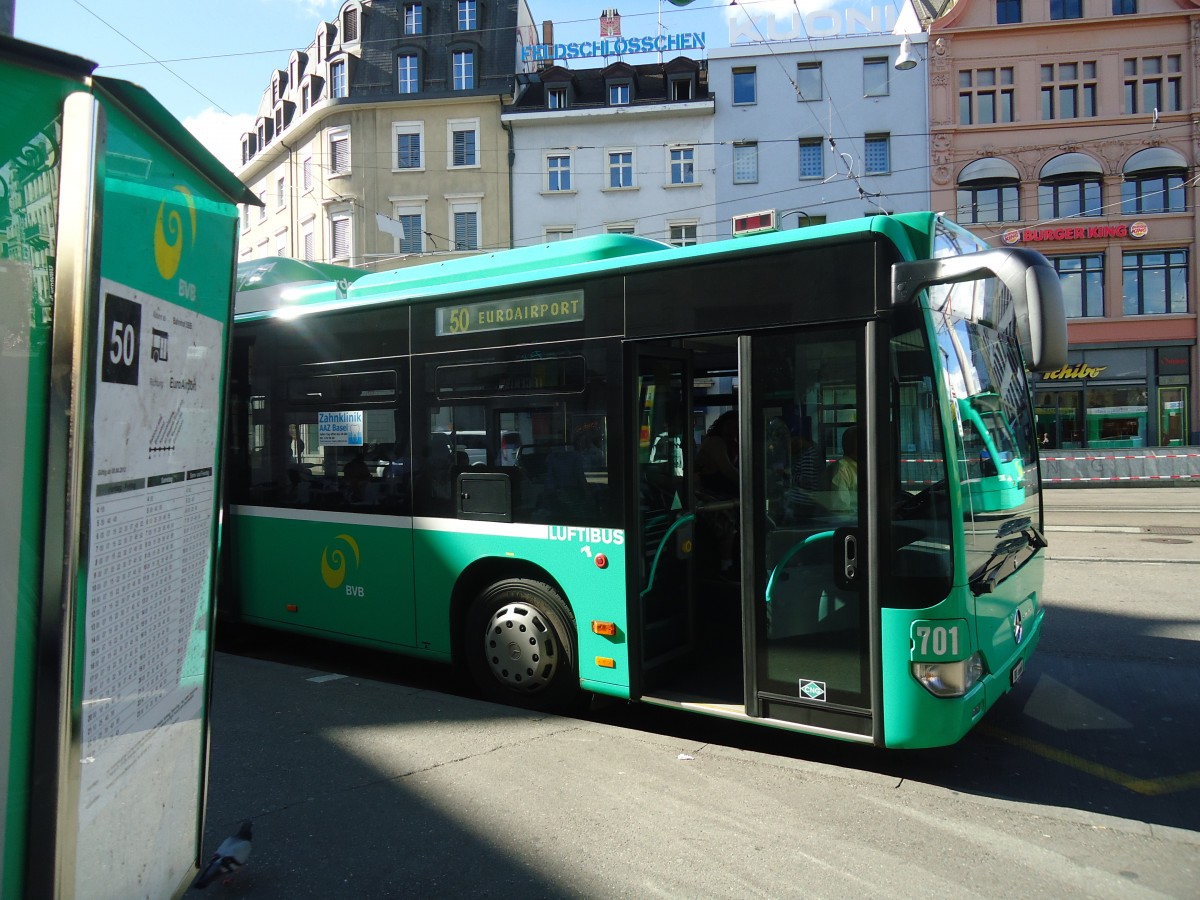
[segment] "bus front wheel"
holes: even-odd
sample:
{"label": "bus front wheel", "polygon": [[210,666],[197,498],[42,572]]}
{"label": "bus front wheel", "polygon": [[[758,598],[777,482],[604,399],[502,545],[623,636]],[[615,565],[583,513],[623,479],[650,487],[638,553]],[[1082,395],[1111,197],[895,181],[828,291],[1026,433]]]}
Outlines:
{"label": "bus front wheel", "polygon": [[488,699],[545,711],[564,710],[577,698],[579,690],[574,639],[574,620],[569,608],[558,592],[547,584],[529,579],[512,578],[495,583],[483,591],[472,604],[465,622],[465,643],[467,662],[473,680]]}

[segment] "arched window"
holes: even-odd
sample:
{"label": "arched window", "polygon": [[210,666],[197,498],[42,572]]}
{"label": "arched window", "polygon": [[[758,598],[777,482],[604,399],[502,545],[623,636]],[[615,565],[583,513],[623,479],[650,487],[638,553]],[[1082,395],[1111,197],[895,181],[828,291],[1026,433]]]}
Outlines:
{"label": "arched window", "polygon": [[957,197],[957,222],[973,224],[1019,220],[1019,175],[1015,167],[1006,161],[995,157],[987,157],[968,164],[959,174]]}
{"label": "arched window", "polygon": [[1184,184],[1187,174],[1187,162],[1177,151],[1164,147],[1144,149],[1132,155],[1123,167],[1124,182],[1122,186],[1122,213],[1127,215],[1184,212],[1187,208]]}
{"label": "arched window", "polygon": [[1038,194],[1039,200],[1038,219],[1043,220],[1082,216],[1099,216],[1103,211],[1101,195],[1102,169],[1098,162],[1087,154],[1074,152],[1062,154],[1051,159],[1043,167],[1040,174]]}

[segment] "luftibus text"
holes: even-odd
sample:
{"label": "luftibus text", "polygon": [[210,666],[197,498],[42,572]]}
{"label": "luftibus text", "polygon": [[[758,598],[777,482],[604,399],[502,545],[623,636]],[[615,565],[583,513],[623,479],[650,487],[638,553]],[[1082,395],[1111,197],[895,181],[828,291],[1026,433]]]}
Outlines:
{"label": "luftibus text", "polygon": [[624,531],[619,529],[559,526],[549,526],[549,540],[595,544],[607,544],[615,546],[622,546],[625,541]]}

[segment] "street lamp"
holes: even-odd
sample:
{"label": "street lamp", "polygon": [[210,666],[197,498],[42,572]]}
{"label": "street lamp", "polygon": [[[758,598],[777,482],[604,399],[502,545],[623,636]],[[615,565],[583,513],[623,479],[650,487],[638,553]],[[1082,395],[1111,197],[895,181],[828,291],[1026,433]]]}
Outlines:
{"label": "street lamp", "polygon": [[901,71],[912,69],[917,65],[918,59],[913,49],[912,43],[909,37],[905,35],[902,40],[899,54],[894,64],[894,68]]}

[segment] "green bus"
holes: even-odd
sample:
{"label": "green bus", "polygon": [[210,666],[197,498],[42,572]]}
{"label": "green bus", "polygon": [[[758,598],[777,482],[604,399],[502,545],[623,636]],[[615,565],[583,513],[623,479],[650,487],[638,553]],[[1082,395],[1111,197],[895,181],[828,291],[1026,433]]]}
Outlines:
{"label": "green bus", "polygon": [[[1028,373],[1063,365],[1066,328],[1057,276],[1038,253],[1024,249],[990,249],[939,215],[884,216],[679,248],[632,236],[604,235],[407,268],[281,292],[277,305],[234,317],[222,617],[461,665],[488,698],[540,709],[564,710],[587,692],[886,747],[930,747],[957,742],[1020,675],[1042,629],[1042,512]],[[1025,498],[1009,509],[981,510],[963,491],[969,472],[956,411],[968,385],[997,394],[1025,471]],[[704,476],[719,437],[737,480],[723,491]]]}

